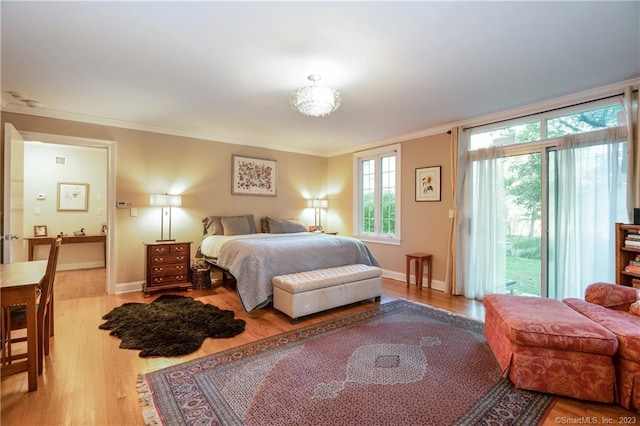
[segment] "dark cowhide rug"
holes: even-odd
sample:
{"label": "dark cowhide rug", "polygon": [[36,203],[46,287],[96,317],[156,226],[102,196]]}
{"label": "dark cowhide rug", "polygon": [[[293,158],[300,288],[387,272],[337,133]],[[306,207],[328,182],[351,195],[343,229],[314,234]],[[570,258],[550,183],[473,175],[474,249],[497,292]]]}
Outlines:
{"label": "dark cowhide rug", "polygon": [[141,350],[139,357],[160,356],[176,356],[188,354],[197,350],[206,337],[232,337],[244,331],[246,321],[234,318],[234,311],[222,310],[212,305],[203,303],[188,297],[173,295],[161,295],[151,303],[126,303],[103,316],[105,323],[99,326],[100,329],[111,330],[110,334],[121,339],[120,348]]}

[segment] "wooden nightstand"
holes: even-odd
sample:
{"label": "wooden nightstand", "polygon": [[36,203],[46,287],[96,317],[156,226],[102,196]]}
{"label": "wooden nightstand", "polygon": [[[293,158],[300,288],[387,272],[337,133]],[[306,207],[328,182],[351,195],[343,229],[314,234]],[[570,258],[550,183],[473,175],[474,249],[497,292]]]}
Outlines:
{"label": "wooden nightstand", "polygon": [[146,247],[145,267],[146,273],[146,278],[143,287],[144,296],[149,297],[152,292],[170,289],[184,289],[188,291],[192,290],[193,286],[190,280],[190,252],[191,242],[152,242],[144,243]]}

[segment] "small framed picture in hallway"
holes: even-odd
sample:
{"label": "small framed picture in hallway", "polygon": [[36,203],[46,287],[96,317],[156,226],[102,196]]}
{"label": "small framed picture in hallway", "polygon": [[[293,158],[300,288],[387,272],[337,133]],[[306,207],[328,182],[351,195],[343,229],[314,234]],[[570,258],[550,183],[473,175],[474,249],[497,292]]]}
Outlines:
{"label": "small framed picture in hallway", "polygon": [[58,200],[57,209],[59,211],[88,211],[88,201],[89,183],[63,183],[59,182],[58,185],[57,202]]}

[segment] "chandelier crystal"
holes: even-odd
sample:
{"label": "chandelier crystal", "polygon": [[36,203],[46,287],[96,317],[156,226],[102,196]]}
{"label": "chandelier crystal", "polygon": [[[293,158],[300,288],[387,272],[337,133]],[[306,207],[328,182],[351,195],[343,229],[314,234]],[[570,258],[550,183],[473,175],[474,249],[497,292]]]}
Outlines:
{"label": "chandelier crystal", "polygon": [[313,74],[307,77],[314,85],[302,87],[293,92],[290,96],[290,103],[292,107],[304,115],[318,117],[328,115],[337,109],[340,105],[341,100],[340,95],[337,91],[327,87],[317,85],[317,82],[321,79],[321,75]]}

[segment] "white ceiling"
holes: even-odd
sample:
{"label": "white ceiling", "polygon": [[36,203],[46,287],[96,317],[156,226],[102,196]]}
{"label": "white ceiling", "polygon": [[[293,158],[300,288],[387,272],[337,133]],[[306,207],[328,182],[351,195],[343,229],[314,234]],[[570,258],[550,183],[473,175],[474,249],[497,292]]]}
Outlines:
{"label": "white ceiling", "polygon": [[[466,120],[640,77],[640,2],[218,2],[17,2],[1,1],[1,79],[4,110],[79,120],[319,155],[330,155],[440,129]],[[288,105],[289,92],[307,84],[307,74],[320,73],[324,84],[341,92],[343,105],[329,117],[317,118],[302,116]],[[6,94],[11,90],[43,103],[43,108],[28,108]]]}

